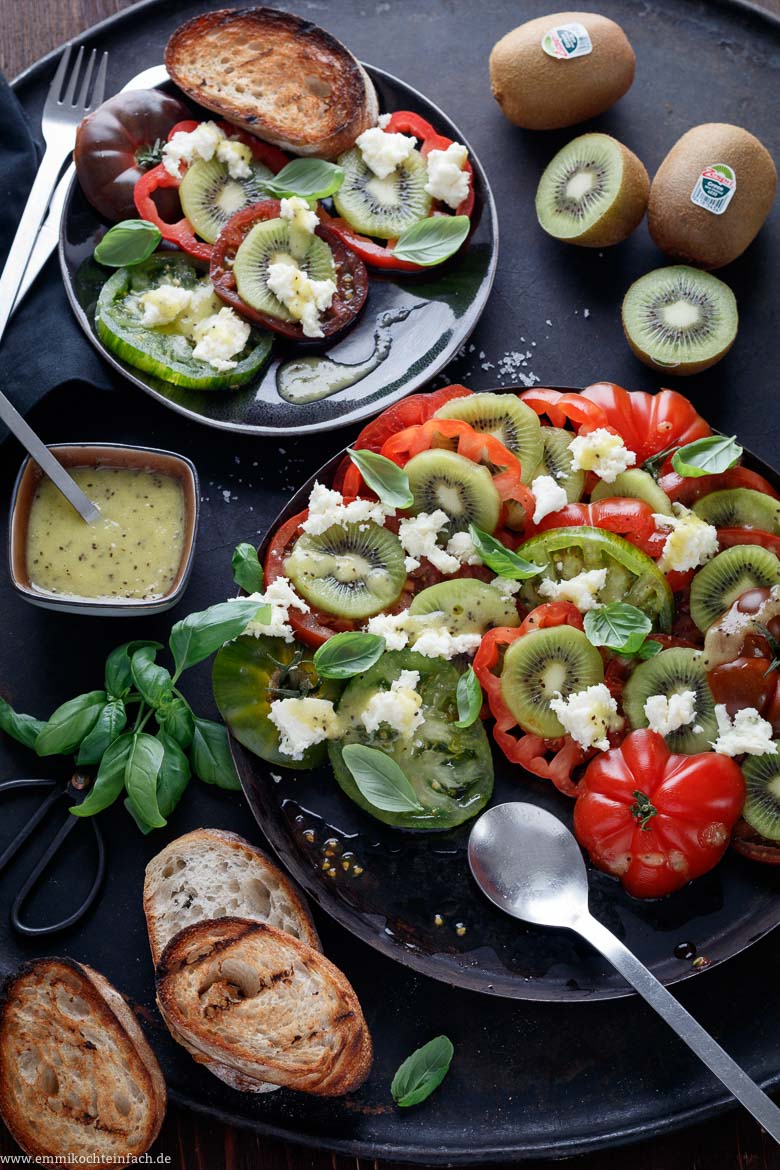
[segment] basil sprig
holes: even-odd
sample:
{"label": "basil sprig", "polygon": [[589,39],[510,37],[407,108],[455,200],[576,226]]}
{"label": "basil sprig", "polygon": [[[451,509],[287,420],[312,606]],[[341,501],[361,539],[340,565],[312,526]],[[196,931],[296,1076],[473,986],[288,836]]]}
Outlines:
{"label": "basil sprig", "polygon": [[262,181],[262,186],[267,193],[278,198],[296,196],[311,200],[324,199],[339,190],[344,180],[344,170],[339,166],[321,159],[309,158],[298,158],[290,162],[275,175]]}
{"label": "basil sprig", "polygon": [[313,664],[319,676],[323,678],[334,679],[350,678],[367,670],[376,663],[385,651],[386,642],[383,636],[357,631],[346,631],[334,635],[318,648],[313,657]]}
{"label": "basil sprig", "polygon": [[391,508],[404,509],[411,507],[414,501],[407,473],[390,459],[376,452],[346,448],[350,459],[360,472],[366,484],[373,490],[384,505]]}
{"label": "basil sprig", "polygon": [[484,564],[499,576],[516,580],[528,579],[543,571],[543,567],[528,561],[508,549],[496,538],[471,523],[469,531],[477,553]]}
{"label": "basil sprig", "polygon": [[398,1107],[405,1108],[419,1104],[430,1096],[443,1081],[449,1070],[454,1053],[454,1046],[448,1037],[442,1035],[435,1038],[412,1053],[400,1066],[394,1076],[391,1086],[391,1094]]}
{"label": "basil sprig", "polygon": [[231,561],[234,582],[249,594],[263,591],[264,585],[264,578],[262,566],[260,565],[257,548],[253,544],[247,543],[241,543],[235,548]]}
{"label": "basil sprig", "polygon": [[635,606],[621,602],[611,602],[586,612],[584,616],[584,631],[593,646],[604,646],[625,655],[633,655],[639,652],[652,628],[652,622],[648,616]]}
{"label": "basil sprig", "polygon": [[456,698],[458,713],[458,719],[454,725],[458,728],[469,728],[478,718],[482,707],[483,699],[481,687],[473,667],[469,666],[465,672],[459,678],[456,690]]}
{"label": "basil sprig", "polygon": [[353,743],[343,746],[342,757],[353,778],[358,789],[366,801],[380,810],[392,812],[420,812],[424,810],[403,770],[393,759],[380,750],[366,745]]}
{"label": "basil sprig", "polygon": [[456,216],[443,215],[428,217],[417,222],[403,232],[393,250],[393,255],[396,259],[409,261],[424,267],[440,264],[458,251],[468,236],[471,225],[470,217],[464,215]]}
{"label": "basil sprig", "polygon": [[721,473],[735,466],[743,455],[743,449],[736,441],[736,436],[710,435],[679,448],[672,457],[672,467],[681,476],[689,478]]}
{"label": "basil sprig", "polygon": [[38,735],[44,726],[43,722],[28,715],[16,713],[5,699],[0,698],[0,729],[28,748],[33,748]]}
{"label": "basil sprig", "polygon": [[160,244],[162,237],[158,228],[151,222],[141,219],[129,219],[116,224],[108,230],[94,249],[94,258],[100,264],[111,267],[131,267],[148,259]]}

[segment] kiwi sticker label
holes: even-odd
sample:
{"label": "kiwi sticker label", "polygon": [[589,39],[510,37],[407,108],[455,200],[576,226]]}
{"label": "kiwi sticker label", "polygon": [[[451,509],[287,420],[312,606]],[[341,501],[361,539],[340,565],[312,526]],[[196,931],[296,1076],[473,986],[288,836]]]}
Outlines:
{"label": "kiwi sticker label", "polygon": [[734,170],[726,164],[714,164],[704,168],[699,176],[691,193],[691,202],[717,215],[723,214],[727,208],[736,190],[736,176]]}
{"label": "kiwi sticker label", "polygon": [[545,53],[556,59],[571,59],[592,53],[592,42],[586,29],[581,23],[572,22],[567,24],[551,28],[542,36],[541,45]]}

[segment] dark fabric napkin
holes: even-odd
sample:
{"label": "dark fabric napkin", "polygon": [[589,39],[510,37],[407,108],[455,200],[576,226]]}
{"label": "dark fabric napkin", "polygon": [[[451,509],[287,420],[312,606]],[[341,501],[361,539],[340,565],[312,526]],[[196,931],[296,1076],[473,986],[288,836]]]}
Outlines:
{"label": "dark fabric napkin", "polygon": [[[54,387],[70,381],[87,382],[107,390],[112,385],[109,370],[85,338],[73,315],[64,292],[56,250],[10,321],[0,345],[0,386],[19,411],[24,414]],[[0,249],[0,262],[4,263],[36,172],[39,152],[32,130],[19,103],[4,78],[0,77]],[[0,423],[0,441],[7,433]],[[78,438],[76,433],[63,438]]]}

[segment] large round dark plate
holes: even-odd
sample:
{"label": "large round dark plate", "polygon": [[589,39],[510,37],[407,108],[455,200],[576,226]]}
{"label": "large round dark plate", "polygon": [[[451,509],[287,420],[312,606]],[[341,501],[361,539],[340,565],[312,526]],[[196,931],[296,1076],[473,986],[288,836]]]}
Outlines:
{"label": "large round dark plate", "polygon": [[[95,329],[93,310],[107,272],[91,259],[95,244],[108,226],[86,200],[75,177],[65,200],[59,258],[70,304],[88,339],[111,365],[135,385],[178,412],[214,427],[259,435],[318,431],[348,424],[369,417],[434,377],[468,339],[484,308],[493,283],[497,261],[498,227],[494,201],[484,171],[472,150],[478,223],[466,249],[451,261],[420,276],[370,273],[369,295],[358,322],[333,344],[315,351],[347,366],[367,362],[375,352],[379,338],[390,345],[385,359],[352,386],[315,402],[293,404],[282,399],[276,386],[281,366],[302,353],[302,348],[277,337],[270,358],[257,378],[234,392],[203,392],[174,386],[121,360],[103,343]],[[366,66],[377,90],[381,110],[411,109],[428,119],[443,134],[465,143],[463,134],[440,109],[406,83],[381,70]],[[139,60],[136,71],[154,64],[154,59]],[[160,88],[176,92],[171,82]]]}

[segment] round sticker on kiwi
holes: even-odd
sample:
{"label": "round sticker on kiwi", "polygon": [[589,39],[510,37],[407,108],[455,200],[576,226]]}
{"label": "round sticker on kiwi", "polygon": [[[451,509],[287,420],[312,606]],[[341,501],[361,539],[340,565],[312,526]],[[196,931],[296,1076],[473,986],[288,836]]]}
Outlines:
{"label": "round sticker on kiwi", "polygon": [[592,44],[589,34],[583,25],[578,22],[572,22],[551,28],[542,36],[541,45],[545,53],[554,58],[563,60],[570,59],[586,55],[592,52]]}
{"label": "round sticker on kiwi", "polygon": [[714,164],[704,168],[698,177],[690,196],[692,202],[710,212],[717,215],[723,214],[727,208],[736,190],[736,176],[734,170],[726,164]]}

